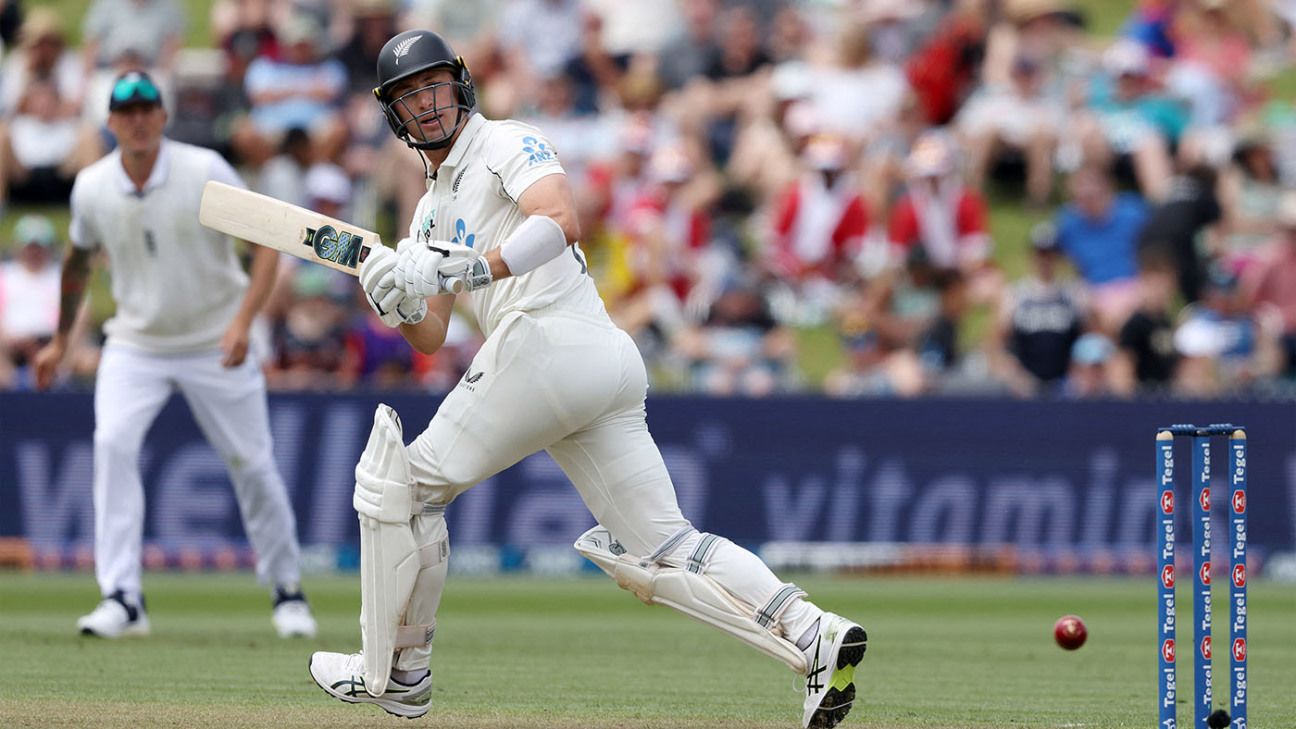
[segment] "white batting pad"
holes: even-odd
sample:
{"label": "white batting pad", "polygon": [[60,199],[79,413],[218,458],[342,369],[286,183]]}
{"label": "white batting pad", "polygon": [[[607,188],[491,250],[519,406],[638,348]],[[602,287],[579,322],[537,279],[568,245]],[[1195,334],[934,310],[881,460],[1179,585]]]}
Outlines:
{"label": "white batting pad", "polygon": [[[804,655],[794,644],[773,633],[767,625],[777,625],[777,615],[771,612],[771,605],[776,602],[784,606],[794,594],[803,594],[793,586],[782,586],[764,607],[750,606],[738,600],[707,574],[701,558],[689,561],[688,568],[676,568],[651,559],[627,554],[604,527],[596,526],[582,535],[575,543],[574,548],[597,565],[623,588],[633,593],[645,603],[665,605],[701,622],[720,629],[785,664],[802,676],[807,670]],[[702,552],[712,550],[715,537],[704,535]],[[657,549],[658,559],[671,549]]]}
{"label": "white batting pad", "polygon": [[[353,505],[359,514],[361,533],[361,627],[366,691],[380,697],[386,689],[397,644],[397,632],[420,570],[419,549],[410,527],[412,504],[409,467],[399,419],[394,410],[380,404],[375,412],[373,430],[355,470],[356,481]],[[403,637],[409,641],[408,631]]]}

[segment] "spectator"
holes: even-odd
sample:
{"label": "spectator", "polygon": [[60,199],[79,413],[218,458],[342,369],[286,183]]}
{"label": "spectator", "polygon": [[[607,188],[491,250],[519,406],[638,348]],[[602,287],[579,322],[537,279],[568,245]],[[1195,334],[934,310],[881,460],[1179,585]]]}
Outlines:
{"label": "spectator", "polygon": [[1110,339],[1100,333],[1090,332],[1081,336],[1072,347],[1071,358],[1067,376],[1062,385],[1062,396],[1072,399],[1083,399],[1105,397],[1114,393],[1112,367],[1114,347]]}
{"label": "spectator", "polygon": [[1046,76],[1056,85],[1055,92],[1072,101],[1073,82],[1087,79],[1089,70],[1087,60],[1088,48],[1093,42],[1082,33],[1083,21],[1072,0],[1002,0],[1000,20],[990,27],[985,44],[985,56],[980,75],[981,84],[1003,88],[1009,84],[1012,65],[1016,57],[1025,56],[1034,59],[1044,67]]}
{"label": "spectator", "polygon": [[78,171],[92,161],[99,152],[99,146],[92,136],[85,132],[78,118],[69,114],[67,106],[60,101],[56,85],[50,80],[31,80],[17,107],[16,114],[6,123],[0,123],[0,207],[7,199],[36,203],[65,203]]}
{"label": "spectator", "polygon": [[718,54],[714,56],[704,72],[707,78],[717,82],[729,79],[743,79],[770,64],[771,60],[763,48],[761,23],[755,11],[746,5],[732,4],[723,13],[721,17]]}
{"label": "spectator", "polygon": [[1197,301],[1208,260],[1207,242],[1214,239],[1214,226],[1221,218],[1221,209],[1216,193],[1216,174],[1213,168],[1205,165],[1196,165],[1171,179],[1166,200],[1152,207],[1139,237],[1139,251],[1150,251],[1173,262],[1178,272],[1179,291],[1186,302]]}
{"label": "spectator", "polygon": [[869,228],[868,213],[856,176],[848,170],[849,150],[845,139],[830,134],[812,138],[802,153],[803,173],[797,181],[784,189],[772,203],[772,227],[764,263],[777,277],[800,288],[808,297],[815,294],[808,289],[819,285],[841,283],[851,279],[854,258],[860,251]]}
{"label": "spectator", "polygon": [[1174,344],[1182,359],[1176,372],[1175,385],[1180,394],[1203,397],[1248,390],[1258,383],[1277,375],[1283,364],[1279,341],[1282,325],[1271,310],[1263,310],[1259,316],[1247,309],[1237,277],[1223,269],[1217,267],[1208,279],[1202,300],[1188,309],[1174,333]]}
{"label": "spectator", "polygon": [[646,336],[672,336],[684,322],[684,303],[701,283],[707,294],[695,307],[704,312],[712,299],[710,282],[702,276],[721,277],[727,272],[720,266],[710,267],[702,263],[711,241],[711,217],[709,212],[719,192],[717,176],[699,161],[702,156],[677,143],[665,145],[654,151],[647,172],[647,182],[631,204],[627,219],[628,264],[634,281],[634,291],[617,308],[618,321],[624,321],[632,337],[644,345]]}
{"label": "spectator", "polygon": [[[934,18],[927,18],[930,4],[927,0],[873,0],[854,10],[854,18],[869,28],[870,44],[877,58],[887,63],[902,66],[915,50],[922,36],[929,35]],[[957,21],[962,19],[960,8],[950,8],[950,13],[942,18]],[[950,64],[949,68],[952,72],[957,64]],[[966,72],[971,75],[971,62]],[[933,35],[939,35],[941,29],[937,29]]]}
{"label": "spectator", "polygon": [[1161,59],[1173,57],[1176,52],[1173,27],[1179,0],[1138,0],[1135,8],[1123,23],[1119,35],[1137,42],[1145,47],[1153,58]]}
{"label": "spectator", "polygon": [[181,7],[173,0],[93,0],[87,10],[83,25],[83,52],[87,69],[106,69],[115,65],[124,53],[132,53],[139,57],[143,66],[168,77],[174,66],[175,58],[182,44],[186,21]]}
{"label": "spectator", "polygon": [[416,360],[412,348],[408,346],[398,330],[386,326],[376,314],[370,310],[367,304],[360,302],[357,307],[363,307],[363,313],[352,320],[346,335],[347,362],[343,375],[343,381],[370,388],[385,389],[402,389],[411,387],[416,369]]}
{"label": "spectator", "polygon": [[80,113],[84,92],[84,77],[82,65],[75,52],[67,49],[67,40],[57,12],[50,8],[38,6],[30,9],[18,32],[19,44],[4,61],[0,76],[0,115],[8,117],[15,113],[31,81],[44,81],[53,84],[61,105],[58,116],[63,117],[76,117]]}
{"label": "spectator", "polygon": [[1273,150],[1267,136],[1253,130],[1247,130],[1240,139],[1231,163],[1225,171],[1220,183],[1223,214],[1221,253],[1227,266],[1234,271],[1243,271],[1256,261],[1262,247],[1270,242],[1279,229],[1277,222],[1284,187],[1280,178]]}
{"label": "spectator", "polygon": [[333,55],[345,68],[348,79],[347,94],[352,97],[361,96],[372,106],[372,75],[377,63],[378,54],[386,40],[397,33],[396,11],[392,0],[355,0],[349,7],[352,27],[349,36]]}
{"label": "spectator", "polygon": [[1277,215],[1280,231],[1262,253],[1258,264],[1249,268],[1243,275],[1244,296],[1248,309],[1255,312],[1260,320],[1275,320],[1281,331],[1281,343],[1285,375],[1289,378],[1296,377],[1296,284],[1296,220],[1296,191],[1290,191],[1284,196]]}
{"label": "spectator", "polygon": [[777,194],[798,179],[801,169],[798,157],[808,140],[823,130],[819,117],[808,97],[813,80],[803,62],[786,62],[775,67],[770,75],[768,88],[754,89],[740,115],[733,150],[726,163],[726,176],[735,184],[750,190],[762,199]]}
{"label": "spectator", "polygon": [[1120,329],[1118,340],[1119,348],[1113,363],[1113,381],[1115,392],[1124,395],[1167,389],[1173,380],[1178,359],[1173,340],[1172,305],[1180,273],[1174,261],[1163,251],[1153,248],[1141,253],[1138,280],[1139,306]]}
{"label": "spectator", "polygon": [[[987,34],[986,19],[986,4],[980,0],[958,0],[948,14],[941,18],[931,36],[914,52],[905,65],[907,79],[913,90],[926,124],[940,126],[950,123],[975,85],[984,54]],[[898,2],[887,2],[908,9],[900,12],[914,13],[921,10],[921,6],[902,0]]]}
{"label": "spectator", "polygon": [[922,394],[928,383],[915,345],[924,331],[929,330],[940,314],[941,302],[934,285],[940,273],[927,259],[923,247],[909,249],[904,269],[889,269],[845,295],[837,311],[837,330],[847,352],[846,363],[827,375],[823,386],[829,395],[839,397],[876,396],[880,395],[910,397]]}
{"label": "spectator", "polygon": [[224,52],[227,64],[237,64],[242,70],[253,60],[260,57],[277,58],[280,51],[274,28],[276,21],[276,11],[284,7],[275,0],[216,0],[212,4],[210,21],[214,44]]}
{"label": "spectator", "polygon": [[1086,326],[1085,304],[1079,287],[1061,277],[1061,251],[1056,228],[1050,221],[1035,224],[1030,233],[1031,269],[1027,276],[1013,284],[999,309],[998,323],[990,347],[991,368],[1012,392],[1022,396],[1055,389],[1067,374],[1072,348]]}
{"label": "spectator", "polygon": [[346,70],[339,61],[324,56],[321,46],[322,28],[307,15],[295,14],[279,27],[277,35],[283,50],[283,60],[257,58],[248,68],[245,85],[252,107],[248,117],[239,124],[232,139],[234,148],[240,157],[255,167],[260,167],[273,155],[290,129],[301,128],[309,132],[319,160],[339,159],[348,134],[343,118],[338,112],[346,87]]}
{"label": "spectator", "polygon": [[1193,125],[1208,128],[1225,125],[1258,97],[1252,85],[1254,48],[1252,40],[1228,6],[1228,0],[1185,0],[1176,14],[1173,27],[1175,50],[1172,68],[1166,78],[1168,90],[1189,102]]}
{"label": "spectator", "polygon": [[516,90],[536,89],[535,79],[553,76],[563,72],[568,63],[580,53],[585,20],[583,6],[580,0],[508,0],[501,9],[500,17],[505,19],[499,28],[498,36],[511,86]]}
{"label": "spectator", "polygon": [[933,286],[939,296],[939,308],[935,319],[918,337],[915,348],[923,371],[925,390],[938,391],[965,385],[968,378],[960,371],[964,364],[959,343],[959,333],[968,309],[968,299],[966,283],[956,268],[937,272],[933,278]]}
{"label": "spectator", "polygon": [[1157,201],[1165,197],[1173,170],[1171,160],[1172,152],[1188,122],[1187,111],[1170,99],[1156,91],[1147,50],[1135,42],[1126,40],[1117,42],[1104,53],[1103,66],[1107,76],[1095,76],[1088,101],[1089,117],[1077,125],[1077,132],[1082,140],[1086,161],[1106,166],[1117,165],[1119,170],[1132,169],[1134,179],[1146,198]]}
{"label": "spectator", "polygon": [[843,136],[858,144],[873,139],[897,119],[903,102],[911,92],[908,82],[899,66],[876,58],[872,51],[868,25],[855,23],[845,25],[838,33],[835,57],[831,66],[812,70],[810,97],[823,130]]}
{"label": "spectator", "polygon": [[906,163],[906,192],[892,210],[887,233],[890,246],[902,260],[912,248],[922,247],[927,260],[938,269],[958,269],[967,279],[974,301],[982,302],[995,299],[1002,284],[999,274],[990,264],[991,239],[989,235],[987,205],[979,192],[963,184],[958,168],[957,152],[952,139],[941,132],[928,132],[915,143]]}
{"label": "spectator", "polygon": [[279,153],[267,161],[260,171],[257,187],[258,191],[271,197],[300,206],[307,206],[306,175],[314,162],[315,156],[309,135],[303,128],[290,128],[283,136]]}
{"label": "spectator", "polygon": [[683,31],[667,43],[658,56],[658,74],[668,90],[680,89],[703,74],[720,52],[720,48],[717,42],[717,19],[720,12],[720,0],[677,0],[679,11],[685,18]]}
{"label": "spectator", "polygon": [[1104,170],[1090,166],[1074,172],[1069,181],[1070,202],[1061,209],[1056,217],[1060,246],[1077,269],[1087,289],[1086,296],[1093,309],[1100,332],[1116,332],[1138,305],[1136,250],[1136,241],[1147,217],[1146,205],[1133,193],[1116,194],[1112,181]]}
{"label": "spectator", "polygon": [[571,80],[566,76],[561,75],[541,79],[533,112],[519,115],[519,120],[547,130],[550,141],[563,157],[565,170],[574,180],[584,176],[587,166],[596,160],[610,157],[615,151],[617,128],[616,116],[603,114],[583,114],[576,108],[574,91]]}
{"label": "spectator", "polygon": [[32,385],[27,369],[35,353],[52,339],[59,315],[60,267],[53,254],[57,243],[55,229],[47,218],[37,215],[24,215],[15,225],[13,239],[18,248],[15,260],[0,263],[0,354],[7,360],[0,368],[0,385],[6,370],[16,375],[16,383],[25,389]]}
{"label": "spectator", "polygon": [[632,3],[625,3],[620,0],[584,0],[586,8],[602,20],[602,51],[623,67],[629,64],[632,57],[638,56],[656,59],[671,39],[677,37],[683,29],[683,17],[679,11],[677,0],[638,0]]}
{"label": "spectator", "polygon": [[351,285],[342,275],[319,266],[297,266],[293,272],[293,296],[284,317],[274,332],[275,358],[268,374],[268,382],[277,389],[329,389],[350,384],[340,377],[346,356],[346,327],[349,315],[348,304],[352,298]]}
{"label": "spectator", "polygon": [[503,35],[495,21],[505,16],[504,6],[518,7],[516,0],[475,0],[469,3],[458,0],[410,0],[397,5],[406,9],[397,23],[402,28],[424,27],[437,29],[445,38],[453,40],[456,48],[465,59],[476,80],[499,79],[495,74],[501,62]]}
{"label": "spectator", "polygon": [[959,112],[957,126],[967,145],[969,160],[968,178],[972,188],[981,189],[993,163],[1007,153],[1025,158],[1026,190],[1030,202],[1037,207],[1046,204],[1052,192],[1058,129],[1063,129],[1067,111],[1063,100],[1050,94],[1041,64],[1028,56],[1019,56],[1012,67],[1011,86],[1006,88],[982,87]]}
{"label": "spectator", "polygon": [[673,346],[688,364],[691,382],[695,389],[713,395],[740,395],[761,397],[786,388],[791,366],[796,352],[794,335],[774,320],[759,289],[752,281],[731,281],[712,304],[702,325],[684,330],[673,340]]}

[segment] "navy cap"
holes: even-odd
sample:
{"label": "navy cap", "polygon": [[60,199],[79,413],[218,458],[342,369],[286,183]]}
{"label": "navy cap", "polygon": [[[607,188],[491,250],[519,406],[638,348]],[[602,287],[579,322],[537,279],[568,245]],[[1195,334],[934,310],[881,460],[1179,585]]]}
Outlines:
{"label": "navy cap", "polygon": [[160,90],[148,74],[140,71],[130,71],[119,76],[113,85],[109,102],[109,111],[116,111],[124,107],[135,104],[158,105],[162,103]]}

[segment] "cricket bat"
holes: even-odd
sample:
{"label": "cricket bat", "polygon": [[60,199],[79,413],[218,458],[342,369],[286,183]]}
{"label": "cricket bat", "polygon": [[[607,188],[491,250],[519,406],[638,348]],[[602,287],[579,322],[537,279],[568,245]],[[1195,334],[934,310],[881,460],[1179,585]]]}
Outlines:
{"label": "cricket bat", "polygon": [[[202,225],[225,234],[286,253],[355,276],[373,248],[382,244],[379,234],[304,208],[258,193],[216,181],[208,181],[205,185],[200,205],[199,220]],[[443,290],[456,294],[461,293],[466,286],[463,280],[452,277],[441,277]]]}
{"label": "cricket bat", "polygon": [[208,181],[204,188],[200,206],[199,222],[208,228],[355,276],[359,276],[359,268],[374,246],[383,245],[378,234],[321,214],[268,196],[215,181]]}

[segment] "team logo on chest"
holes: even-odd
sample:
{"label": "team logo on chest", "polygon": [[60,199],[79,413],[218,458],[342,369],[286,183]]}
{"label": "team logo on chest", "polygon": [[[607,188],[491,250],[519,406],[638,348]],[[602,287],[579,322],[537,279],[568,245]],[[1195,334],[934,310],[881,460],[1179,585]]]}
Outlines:
{"label": "team logo on chest", "polygon": [[451,241],[453,243],[463,245],[471,248],[474,247],[475,234],[467,232],[466,222],[462,219],[457,219],[455,225],[455,234]]}
{"label": "team logo on chest", "polygon": [[419,234],[419,238],[421,242],[427,242],[431,240],[431,232],[434,227],[435,208],[427,213],[420,227]]}

